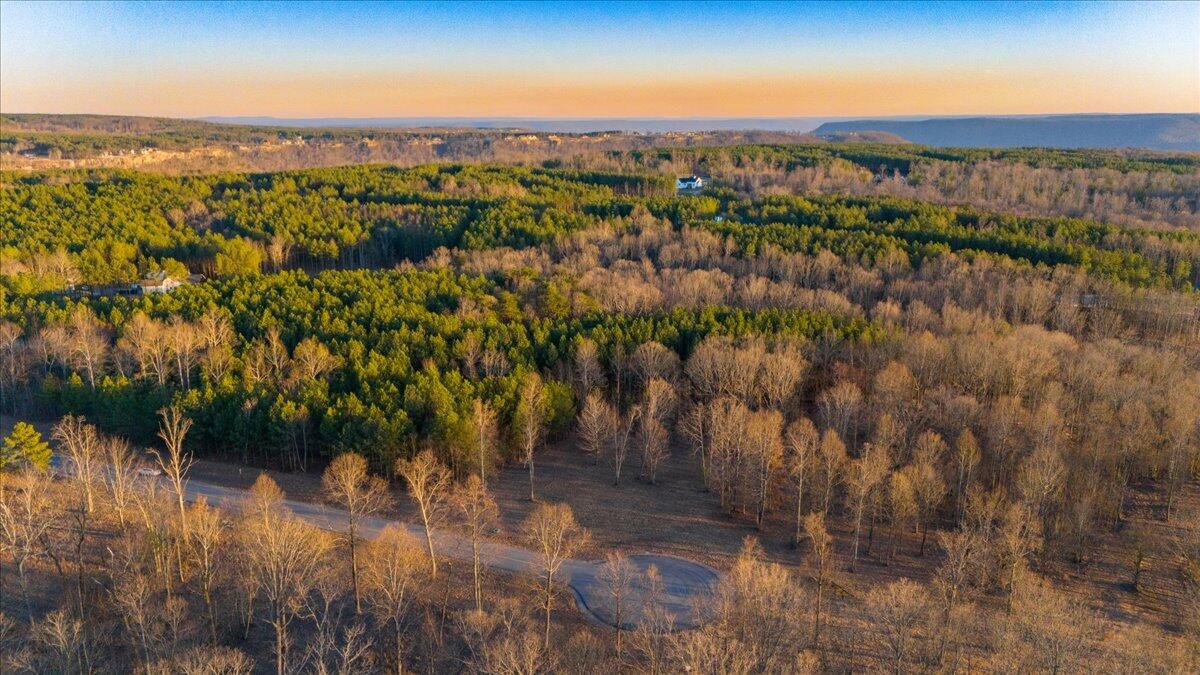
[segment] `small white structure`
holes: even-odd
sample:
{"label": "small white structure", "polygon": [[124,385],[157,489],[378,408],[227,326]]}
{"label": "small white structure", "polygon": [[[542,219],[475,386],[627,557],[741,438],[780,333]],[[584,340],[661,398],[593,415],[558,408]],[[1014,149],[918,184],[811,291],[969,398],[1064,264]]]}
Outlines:
{"label": "small white structure", "polygon": [[168,293],[184,283],[177,279],[168,276],[165,271],[159,271],[138,282],[142,294],[163,293]]}
{"label": "small white structure", "polygon": [[687,175],[689,176],[677,177],[677,190],[698,190],[703,188],[704,184],[704,179],[695,175]]}

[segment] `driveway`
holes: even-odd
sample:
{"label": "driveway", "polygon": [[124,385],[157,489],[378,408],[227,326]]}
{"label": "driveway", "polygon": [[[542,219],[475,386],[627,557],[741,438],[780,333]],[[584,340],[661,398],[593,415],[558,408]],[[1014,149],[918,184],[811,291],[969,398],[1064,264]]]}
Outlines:
{"label": "driveway", "polygon": [[[678,557],[653,554],[628,555],[636,576],[622,601],[621,623],[623,628],[632,629],[642,621],[650,598],[654,596],[674,629],[694,628],[709,618],[713,610],[713,601],[720,577],[717,571],[708,566]],[[561,567],[560,578],[570,586],[580,610],[592,620],[611,626],[616,625],[612,596],[600,578],[601,564],[591,561],[570,559]],[[497,542],[487,541],[481,544],[481,563],[491,569],[518,574],[537,575],[540,569],[538,554],[530,550]],[[283,504],[297,516],[323,529],[340,532],[346,529],[346,511],[337,508],[305,502],[286,500]],[[245,499],[246,491],[198,481],[187,481],[186,497],[192,501],[202,495],[212,504],[238,508]],[[452,531],[434,530],[434,548],[440,556],[471,561],[470,539]],[[423,526],[370,517],[362,522],[363,537],[376,537],[387,525],[400,524],[423,542],[425,534]],[[651,566],[657,568],[660,579],[657,590],[646,573]]]}

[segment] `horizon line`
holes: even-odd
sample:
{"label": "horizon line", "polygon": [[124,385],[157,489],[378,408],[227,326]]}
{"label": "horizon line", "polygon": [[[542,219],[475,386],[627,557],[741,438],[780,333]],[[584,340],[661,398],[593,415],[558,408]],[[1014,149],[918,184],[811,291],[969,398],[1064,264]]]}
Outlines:
{"label": "horizon line", "polygon": [[345,115],[294,116],[271,114],[235,115],[221,114],[188,115],[184,116],[146,113],[72,112],[17,112],[0,110],[0,115],[121,117],[209,122],[223,120],[271,120],[288,121],[299,120],[322,121],[429,120],[471,120],[482,121],[523,120],[564,122],[619,121],[718,121],[741,120],[781,121],[794,120],[900,120],[994,118],[1001,119],[1048,117],[1121,116],[1200,116],[1200,111],[1122,112],[1116,111],[994,113],[985,112],[940,114],[932,113],[875,114],[737,115],[654,116],[650,115],[574,116],[457,114],[453,115],[423,114],[373,115],[367,116]]}

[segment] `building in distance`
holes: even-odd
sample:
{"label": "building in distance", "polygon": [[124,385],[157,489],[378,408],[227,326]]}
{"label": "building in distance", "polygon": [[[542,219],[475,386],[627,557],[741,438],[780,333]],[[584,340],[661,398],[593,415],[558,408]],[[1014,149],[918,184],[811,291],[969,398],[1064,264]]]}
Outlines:
{"label": "building in distance", "polygon": [[695,175],[688,175],[686,176],[678,177],[676,183],[677,191],[682,192],[693,192],[701,190],[705,186],[705,181],[702,177]]}

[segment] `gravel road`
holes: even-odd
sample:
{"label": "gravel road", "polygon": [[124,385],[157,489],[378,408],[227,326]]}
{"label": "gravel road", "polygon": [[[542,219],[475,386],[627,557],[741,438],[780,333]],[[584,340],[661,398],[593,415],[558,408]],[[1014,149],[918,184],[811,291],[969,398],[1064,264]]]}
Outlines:
{"label": "gravel road", "polygon": [[[643,618],[648,596],[655,594],[675,629],[694,628],[711,616],[714,595],[720,578],[717,571],[708,566],[678,557],[653,554],[639,554],[628,557],[637,574],[622,604],[621,627],[634,628]],[[600,563],[572,558],[562,566],[560,576],[570,587],[581,611],[592,620],[611,626],[616,625],[612,597],[599,577]],[[490,541],[481,545],[481,561],[487,568],[518,574],[537,574],[539,569],[538,553],[524,548]],[[297,516],[323,529],[342,532],[345,528],[346,516],[344,510],[320,504],[286,500],[285,505]],[[188,481],[186,488],[188,500],[194,500],[202,495],[212,504],[238,508],[246,496],[246,491],[197,481]],[[461,560],[471,560],[470,539],[453,532],[434,530],[434,546],[439,555]],[[374,537],[394,521],[372,518],[363,521],[363,537]],[[661,581],[656,594],[646,572],[652,566],[657,568]],[[424,527],[414,524],[400,523],[422,541],[425,535]]]}

